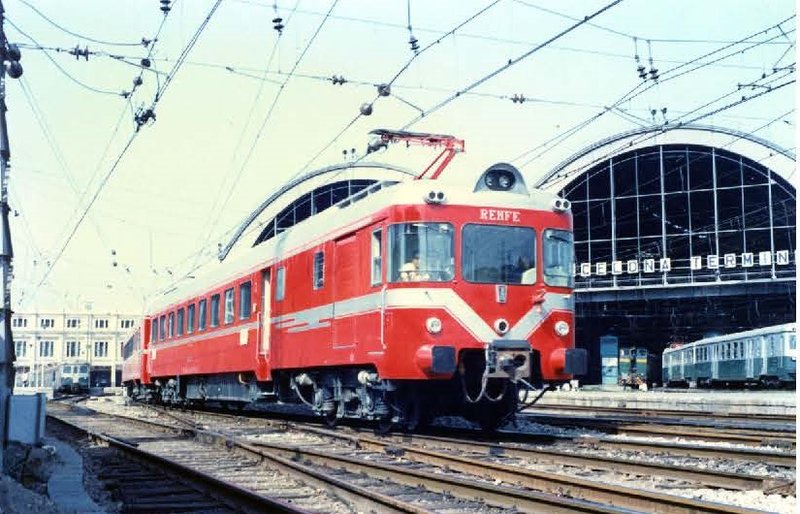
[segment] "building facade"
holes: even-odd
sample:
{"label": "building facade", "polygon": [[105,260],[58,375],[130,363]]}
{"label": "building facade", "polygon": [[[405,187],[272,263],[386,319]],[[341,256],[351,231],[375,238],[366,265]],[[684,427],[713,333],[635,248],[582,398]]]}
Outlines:
{"label": "building facade", "polygon": [[796,280],[797,254],[795,168],[794,155],[750,134],[715,127],[685,126],[678,128],[650,127],[612,136],[580,150],[546,175],[537,185],[556,191],[572,203],[575,236],[576,330],[577,344],[589,350],[591,375],[587,382],[600,382],[600,339],[617,338],[619,347],[646,347],[657,355],[670,344],[694,341],[705,336],[725,334],[796,321]]}
{"label": "building facade", "polygon": [[52,387],[56,371],[62,364],[89,366],[89,383],[90,387],[119,386],[121,381],[122,345],[141,321],[141,315],[83,313],[79,314],[59,313],[14,313],[11,320],[16,358],[15,365],[15,387]]}

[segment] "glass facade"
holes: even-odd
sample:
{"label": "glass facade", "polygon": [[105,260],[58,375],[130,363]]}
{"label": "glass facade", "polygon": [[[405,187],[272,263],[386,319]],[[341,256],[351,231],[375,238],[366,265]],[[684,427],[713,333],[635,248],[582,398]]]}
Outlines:
{"label": "glass facade", "polygon": [[576,288],[591,288],[680,284],[796,277],[796,203],[794,187],[768,168],[740,155],[722,149],[696,145],[661,145],[627,152],[602,161],[581,175],[560,192],[572,202],[574,220]]}

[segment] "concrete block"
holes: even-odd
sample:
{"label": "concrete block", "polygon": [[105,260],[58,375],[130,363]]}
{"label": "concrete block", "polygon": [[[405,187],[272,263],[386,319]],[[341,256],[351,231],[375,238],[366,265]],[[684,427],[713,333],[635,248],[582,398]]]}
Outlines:
{"label": "concrete block", "polygon": [[45,431],[45,426],[46,398],[45,394],[39,393],[31,395],[12,395],[10,398],[9,421],[9,440],[32,445],[38,445]]}

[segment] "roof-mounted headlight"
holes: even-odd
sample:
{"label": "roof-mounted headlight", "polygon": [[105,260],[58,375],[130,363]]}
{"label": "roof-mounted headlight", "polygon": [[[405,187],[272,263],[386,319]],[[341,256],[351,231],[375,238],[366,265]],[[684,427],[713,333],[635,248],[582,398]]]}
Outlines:
{"label": "roof-mounted headlight", "polygon": [[499,191],[506,191],[512,188],[516,181],[513,173],[505,170],[496,170],[485,173],[484,182],[489,189]]}

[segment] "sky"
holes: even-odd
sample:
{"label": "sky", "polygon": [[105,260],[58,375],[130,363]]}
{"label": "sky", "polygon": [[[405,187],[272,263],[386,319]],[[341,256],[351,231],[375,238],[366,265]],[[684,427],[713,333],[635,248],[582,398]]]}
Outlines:
{"label": "sky", "polygon": [[[6,37],[22,49],[23,78],[6,78],[7,122],[11,153],[9,197],[14,258],[11,307],[18,312],[144,313],[150,300],[201,265],[213,266],[217,247],[262,200],[297,174],[343,161],[343,149],[363,155],[370,129],[385,128],[451,134],[466,141],[466,153],[458,155],[446,172],[449,180],[470,182],[489,165],[503,160],[519,167],[530,184],[585,145],[640,126],[690,121],[748,132],[795,153],[795,3],[791,0],[675,0],[571,1],[522,0],[470,1],[173,0],[165,17],[159,1],[113,2],[98,0],[4,0]],[[434,155],[430,149],[394,145],[370,159],[422,170]],[[137,126],[136,117],[150,108],[156,117]],[[377,85],[391,83],[390,96],[378,97]],[[358,115],[364,103],[374,106],[371,116]],[[283,29],[277,32],[273,19],[281,17]],[[415,54],[409,42],[413,34],[419,48]],[[643,65],[647,79],[640,79],[637,65]]]}

